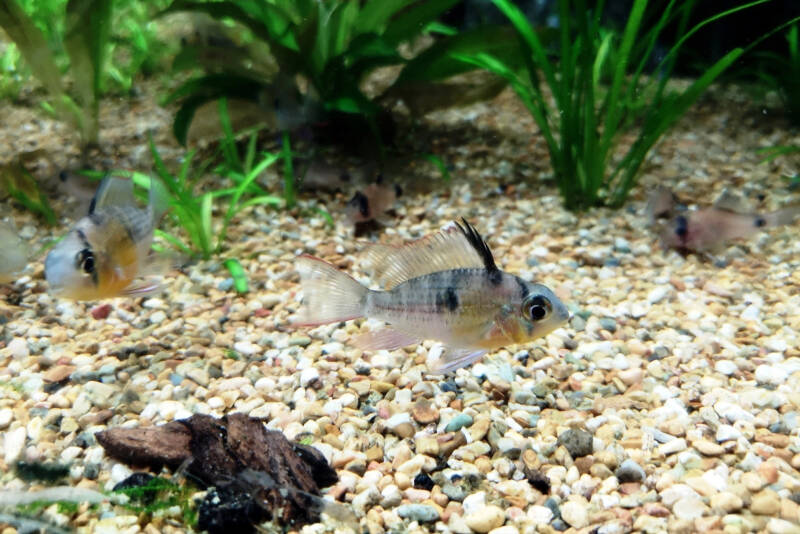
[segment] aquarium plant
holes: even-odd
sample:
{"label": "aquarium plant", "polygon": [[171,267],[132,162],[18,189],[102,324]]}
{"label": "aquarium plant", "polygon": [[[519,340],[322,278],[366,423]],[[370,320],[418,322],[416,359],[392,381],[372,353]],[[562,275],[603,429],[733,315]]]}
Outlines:
{"label": "aquarium plant", "polygon": [[776,90],[781,97],[790,120],[795,124],[800,124],[800,41],[798,24],[793,24],[786,33],[788,48],[786,53],[767,52],[753,53],[760,65],[756,74],[767,86]]}
{"label": "aquarium plant", "polygon": [[[648,153],[661,136],[682,116],[712,82],[743,53],[741,47],[731,50],[685,87],[675,89],[669,82],[677,51],[685,40],[701,27],[723,16],[762,2],[752,2],[721,13],[703,21],[686,31],[688,16],[694,2],[669,1],[665,6],[660,3],[658,13],[649,25],[643,24],[649,0],[634,0],[626,23],[621,32],[607,31],[602,25],[603,1],[598,2],[590,9],[585,0],[558,0],[559,26],[558,48],[555,58],[520,9],[509,0],[492,0],[515,27],[526,62],[521,73],[500,59],[487,52],[458,56],[464,61],[480,66],[506,78],[534,118],[546,142],[558,187],[565,204],[569,209],[582,209],[599,205],[619,206],[624,202]],[[663,28],[671,21],[677,22],[679,38],[649,77],[644,71]],[[632,143],[622,143],[622,134],[633,128],[635,132]]]}
{"label": "aquarium plant", "polygon": [[[380,107],[361,90],[360,82],[378,67],[403,64],[404,68],[393,86],[434,82],[475,68],[454,59],[452,53],[468,53],[486,49],[509,61],[508,54],[516,50],[507,28],[481,28],[462,34],[454,34],[450,31],[422,54],[410,60],[402,55],[398,48],[400,44],[410,42],[428,31],[444,31],[436,19],[459,0],[358,0],[336,1],[315,0],[229,1],[175,0],[164,14],[182,11],[202,12],[220,20],[234,21],[252,33],[253,38],[266,44],[279,74],[267,73],[262,69],[244,70],[242,54],[212,68],[207,66],[204,74],[187,82],[171,96],[182,104],[173,124],[176,137],[183,145],[195,110],[205,102],[223,97],[253,100],[271,108],[294,102],[294,109],[269,109],[279,115],[300,115],[299,119],[313,122],[316,117],[338,112],[363,116],[376,133],[377,128],[374,118]],[[292,85],[290,98],[283,98],[286,83]],[[297,80],[302,80],[305,91],[301,92]]]}
{"label": "aquarium plant", "polygon": [[[129,90],[134,76],[141,69],[151,66],[159,55],[160,47],[154,46],[155,36],[147,10],[133,0],[49,0],[40,2],[9,0],[0,3],[0,25],[15,46],[7,48],[2,57],[3,77],[20,77],[16,54],[20,55],[29,69],[47,91],[48,100],[43,106],[61,119],[70,123],[77,129],[85,146],[98,143],[99,134],[99,103],[109,77],[125,90]],[[4,93],[14,96],[12,82],[3,80]],[[63,69],[67,69],[68,81],[62,75]],[[112,53],[115,58],[114,62],[108,61]]]}

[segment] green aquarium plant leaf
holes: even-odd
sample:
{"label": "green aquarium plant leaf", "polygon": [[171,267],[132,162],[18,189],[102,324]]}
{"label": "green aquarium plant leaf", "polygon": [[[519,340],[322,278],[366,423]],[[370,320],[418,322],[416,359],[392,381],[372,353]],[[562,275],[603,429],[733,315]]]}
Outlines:
{"label": "green aquarium plant leaf", "polygon": [[223,262],[224,265],[228,270],[234,282],[234,287],[237,293],[243,294],[248,291],[248,278],[238,259],[230,258]]}
{"label": "green aquarium plant leaf", "polygon": [[28,210],[42,217],[51,227],[57,223],[57,218],[46,196],[41,190],[36,180],[27,170],[21,161],[15,160],[0,166],[0,189],[5,191],[8,195]]}
{"label": "green aquarium plant leaf", "polygon": [[[258,74],[252,69],[244,82],[242,68],[246,62],[233,60],[231,65],[216,64],[214,73],[208,67],[205,74],[184,84],[173,93],[170,100],[179,100],[181,106],[175,117],[173,131],[181,144],[185,144],[189,126],[198,107],[210,100],[221,98],[250,100],[266,108],[275,101],[273,112],[279,117],[290,115],[294,117],[291,125],[279,124],[275,131],[291,130],[299,123],[310,123],[338,117],[343,113],[361,115],[373,133],[379,132],[375,121],[381,106],[362,91],[362,80],[379,67],[407,64],[408,59],[399,53],[398,47],[430,31],[442,32],[445,43],[435,45],[416,62],[412,60],[413,72],[398,80],[401,85],[414,81],[437,81],[470,69],[465,64],[450,57],[451,52],[471,53],[482,45],[506,60],[517,51],[510,32],[492,28],[485,30],[482,42],[479,28],[460,38],[452,29],[437,23],[437,18],[456,4],[458,0],[354,0],[322,1],[313,0],[229,1],[174,0],[162,15],[183,11],[201,12],[221,21],[232,21],[248,30],[269,49],[280,75]],[[281,81],[290,83],[304,102],[293,109],[282,109],[285,104],[274,89]],[[194,53],[181,54],[182,69],[198,61],[197,67],[205,68]],[[292,194],[290,190],[286,200],[292,205]]]}
{"label": "green aquarium plant leaf", "polygon": [[[705,19],[687,31],[686,24],[694,2],[667,1],[656,6],[647,0],[633,0],[622,32],[609,32],[602,24],[603,2],[590,4],[583,0],[558,0],[559,22],[556,58],[552,58],[552,48],[511,0],[492,0],[515,29],[523,62],[518,63],[486,50],[456,50],[451,56],[472,66],[478,66],[506,79],[526,107],[537,124],[548,148],[557,186],[566,206],[571,209],[583,209],[598,205],[621,206],[634,184],[640,168],[655,143],[689,108],[709,85],[744,52],[735,48],[716,62],[696,80],[683,89],[673,90],[668,84],[675,58],[681,45],[702,27],[730,14],[770,0],[758,0],[719,13]],[[655,70],[659,76],[643,76],[643,70],[664,27],[676,19],[679,32],[677,39]],[[620,134],[634,129],[634,142],[627,147],[620,143]]]}

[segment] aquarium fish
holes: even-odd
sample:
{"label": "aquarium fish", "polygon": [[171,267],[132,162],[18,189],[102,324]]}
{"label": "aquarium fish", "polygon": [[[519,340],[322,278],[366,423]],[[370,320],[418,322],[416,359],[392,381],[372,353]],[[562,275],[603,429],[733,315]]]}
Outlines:
{"label": "aquarium fish", "polygon": [[374,220],[393,207],[397,199],[402,193],[402,189],[397,185],[391,186],[380,181],[368,185],[362,190],[356,191],[345,207],[345,214],[352,224],[356,224]]}
{"label": "aquarium fish", "polygon": [[20,272],[27,266],[28,260],[28,252],[25,244],[20,238],[17,231],[13,226],[0,222],[0,249],[4,252],[0,256],[0,283],[10,283],[17,279]]}
{"label": "aquarium fish", "polygon": [[45,263],[45,275],[52,293],[59,297],[81,300],[94,300],[126,295],[140,295],[155,291],[158,287],[156,283],[134,284],[137,278],[152,274],[157,263],[149,254],[155,224],[167,208],[166,193],[158,179],[151,180],[149,205],[144,209],[137,207],[131,180],[111,176],[102,181],[90,205],[88,215],[77,222],[69,232],[47,255]]}
{"label": "aquarium fish", "polygon": [[685,209],[676,196],[669,188],[662,186],[658,186],[649,194],[647,204],[645,210],[645,214],[650,225],[655,224],[658,220],[672,217],[675,211],[681,211]]}
{"label": "aquarium fish", "polygon": [[570,315],[566,307],[550,289],[543,285],[527,282],[498,268],[487,244],[473,227],[462,218],[463,224],[456,223],[437,233],[400,247],[374,245],[369,251],[369,258],[376,280],[386,290],[371,290],[332,265],[315,257],[304,255],[297,259],[303,293],[303,306],[298,325],[313,326],[365,317],[385,321],[390,326],[358,336],[354,341],[355,345],[368,350],[395,349],[430,339],[441,341],[448,347],[442,359],[430,366],[433,372],[446,373],[475,362],[487,352],[511,344],[524,343],[543,336],[566,323]]}
{"label": "aquarium fish", "polygon": [[704,252],[709,251],[726,242],[735,239],[746,239],[763,230],[768,228],[792,223],[800,214],[800,206],[793,206],[769,213],[742,213],[726,208],[727,200],[723,203],[718,203],[711,207],[686,211],[673,217],[661,230],[661,241],[664,246],[686,251]]}

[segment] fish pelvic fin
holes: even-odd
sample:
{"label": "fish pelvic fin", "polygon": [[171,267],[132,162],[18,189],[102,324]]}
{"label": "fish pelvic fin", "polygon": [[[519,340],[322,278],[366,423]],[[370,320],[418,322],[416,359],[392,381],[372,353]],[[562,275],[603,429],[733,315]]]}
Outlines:
{"label": "fish pelvic fin", "polygon": [[308,255],[302,255],[297,260],[297,269],[300,276],[303,295],[303,302],[301,314],[295,325],[302,326],[313,326],[359,318],[364,316],[366,301],[369,289],[333,265],[318,258]]}
{"label": "fish pelvic fin", "polygon": [[441,375],[456,371],[458,369],[473,364],[483,357],[488,351],[484,349],[464,348],[447,348],[442,356],[435,360],[428,363],[429,371],[433,374]]}

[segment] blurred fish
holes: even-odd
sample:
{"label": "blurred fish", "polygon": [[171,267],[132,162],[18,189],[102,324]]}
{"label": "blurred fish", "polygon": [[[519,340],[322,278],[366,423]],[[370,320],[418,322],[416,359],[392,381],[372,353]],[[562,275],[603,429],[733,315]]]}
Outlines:
{"label": "blurred fish", "polygon": [[151,180],[150,201],[145,210],[136,206],[132,182],[118,177],[108,177],[102,181],[91,204],[88,215],[77,222],[75,226],[47,255],[45,263],[45,275],[52,293],[59,297],[81,300],[94,300],[125,295],[140,295],[150,293],[158,289],[157,283],[133,284],[137,278],[153,274],[157,263],[149,254],[155,225],[167,207],[166,195],[160,182],[155,179]]}
{"label": "blurred fish", "polygon": [[357,191],[348,202],[345,208],[345,214],[349,221],[355,225],[376,219],[393,207],[397,199],[402,193],[402,189],[397,185],[390,185],[380,182],[376,182],[369,185],[361,191]]}
{"label": "blurred fish", "polygon": [[645,213],[649,224],[654,224],[657,220],[672,217],[675,210],[680,208],[680,204],[675,194],[668,188],[663,186],[659,186],[649,195]]}
{"label": "blurred fish", "polygon": [[514,275],[501,271],[496,265],[488,245],[471,225],[462,219],[463,225],[456,223],[442,231],[402,247],[374,246],[369,251],[372,267],[385,291],[371,290],[327,262],[308,255],[299,257],[298,266],[303,292],[303,312],[298,324],[312,326],[366,317],[385,321],[392,326],[358,336],[354,341],[355,345],[368,350],[394,349],[432,339],[442,341],[449,347],[441,360],[432,363],[431,370],[437,373],[446,373],[475,362],[487,352],[510,344],[523,343],[545,335],[564,324],[570,313],[553,292],[544,285],[529,283]]}
{"label": "blurred fish", "polygon": [[22,270],[27,266],[28,260],[28,254],[25,243],[20,239],[16,230],[13,226],[4,223],[0,223],[0,249],[3,253],[0,256],[0,283],[9,283],[14,281]]}
{"label": "blurred fish", "polygon": [[793,223],[800,214],[800,206],[792,206],[769,213],[742,213],[746,207],[742,198],[724,191],[711,207],[685,211],[681,213],[670,212],[670,219],[660,231],[662,245],[683,251],[706,252],[711,251],[728,241],[736,239],[746,239],[765,229]]}

